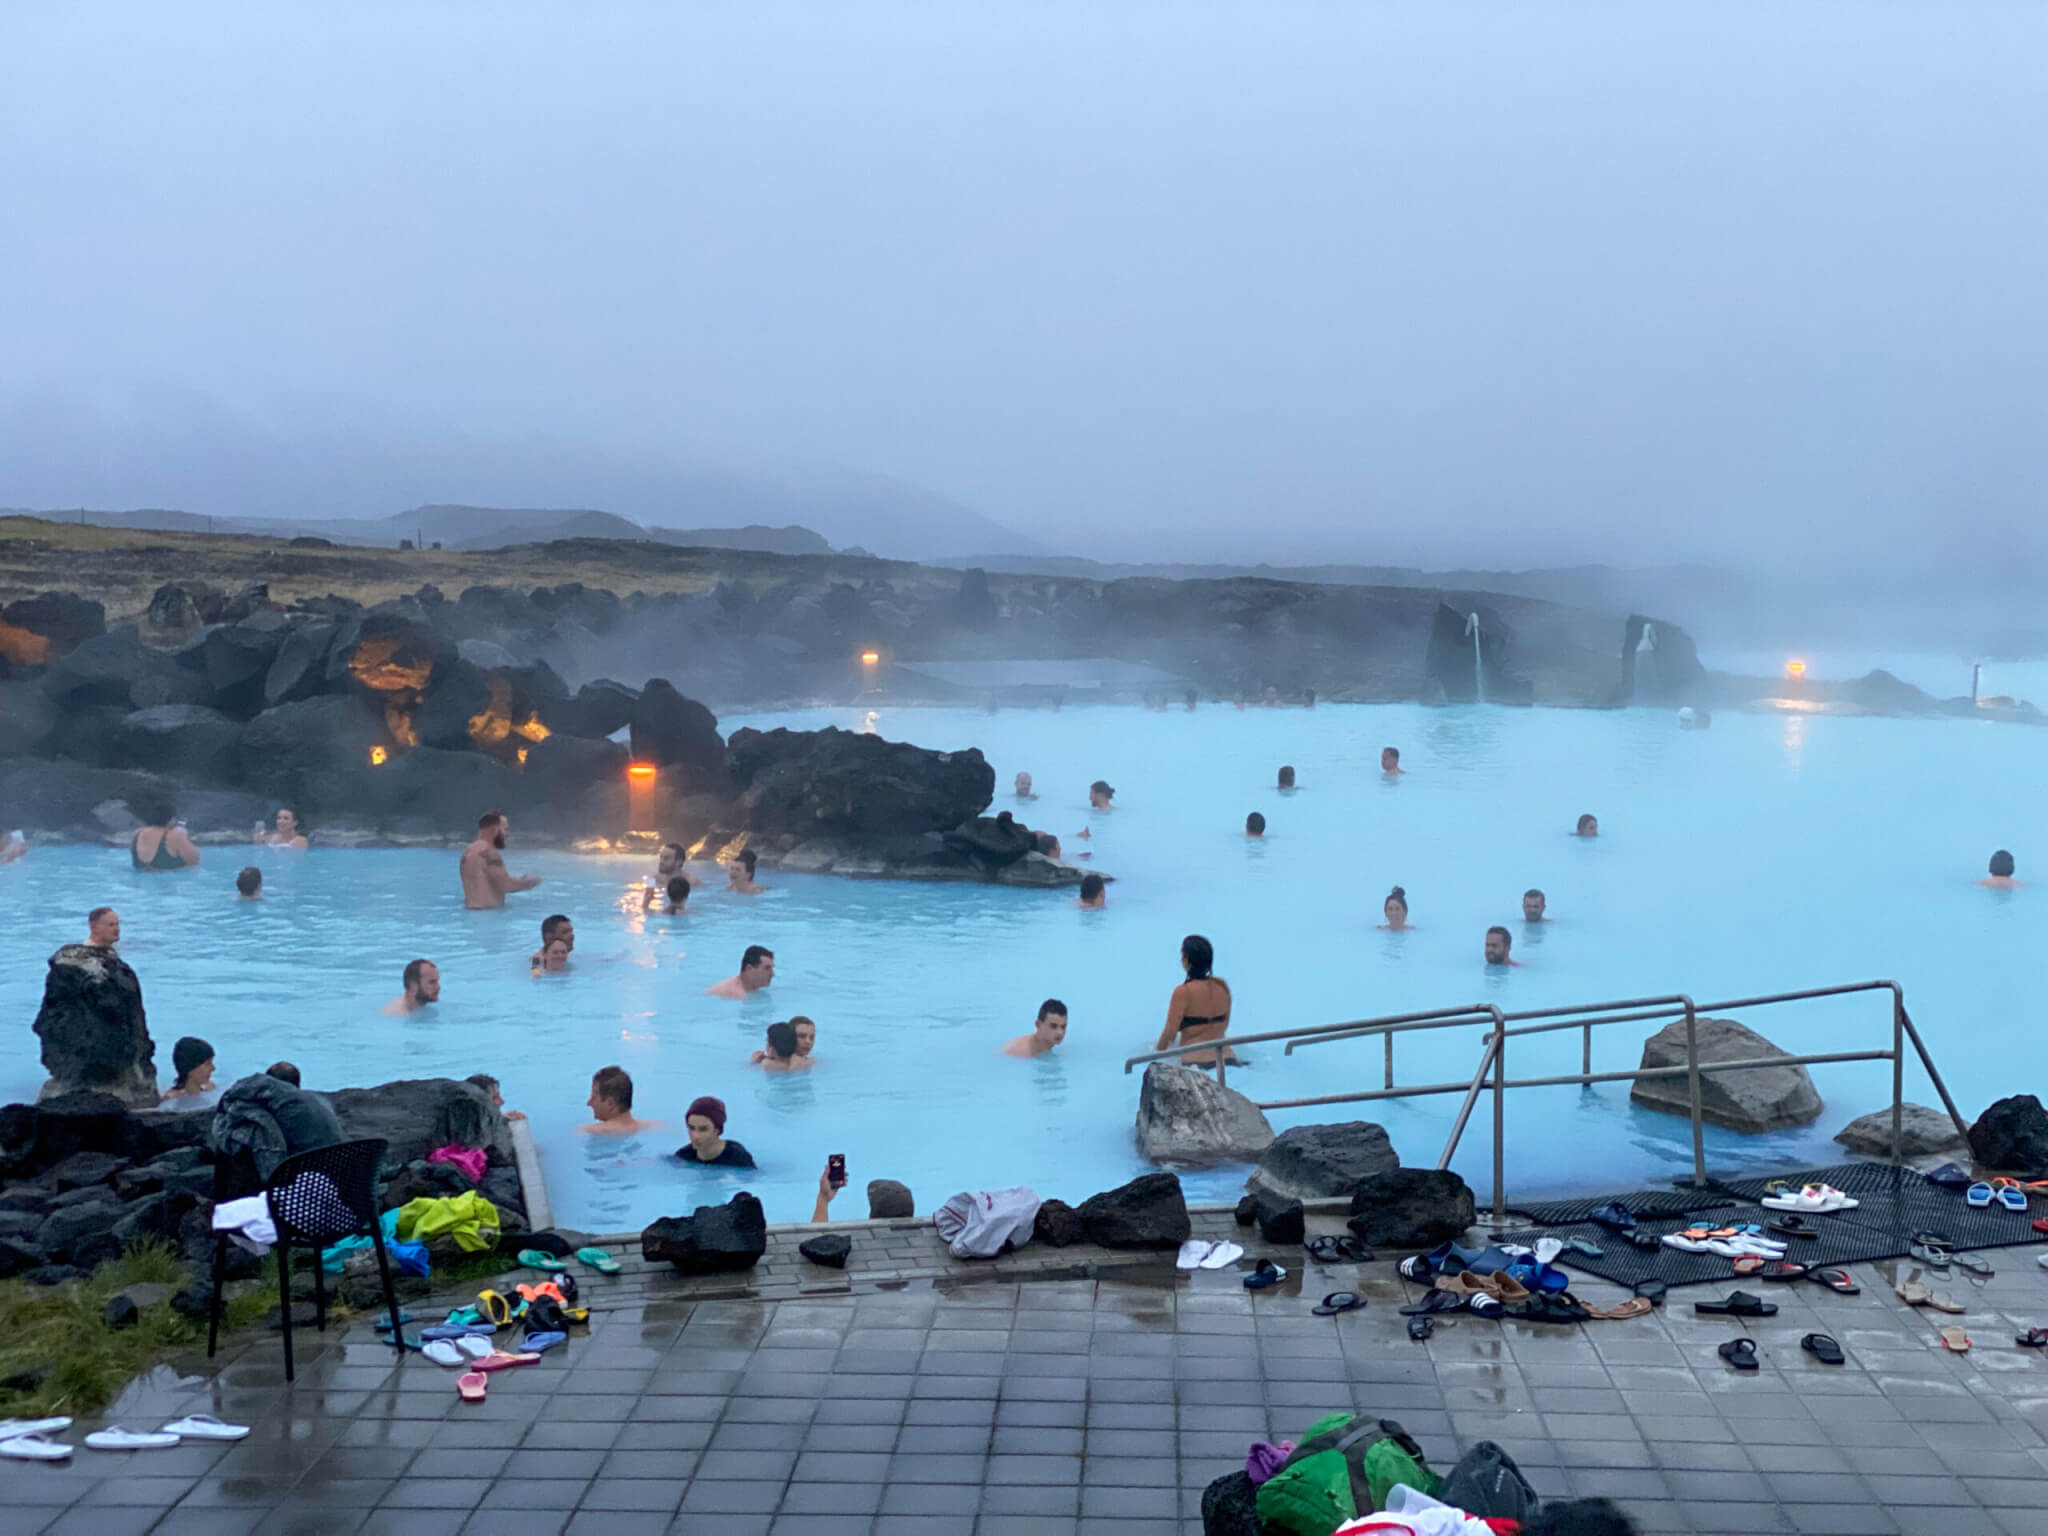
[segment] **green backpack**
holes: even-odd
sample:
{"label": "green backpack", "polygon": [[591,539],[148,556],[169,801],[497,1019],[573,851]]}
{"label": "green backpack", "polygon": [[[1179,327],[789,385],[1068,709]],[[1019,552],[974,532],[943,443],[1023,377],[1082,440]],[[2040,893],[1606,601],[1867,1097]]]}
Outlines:
{"label": "green backpack", "polygon": [[1266,1526],[1301,1536],[1328,1536],[1347,1520],[1382,1509],[1392,1487],[1400,1482],[1434,1497],[1442,1484],[1429,1468],[1420,1446],[1397,1421],[1365,1418],[1342,1412],[1329,1415],[1309,1427],[1294,1452],[1257,1490],[1257,1513]]}

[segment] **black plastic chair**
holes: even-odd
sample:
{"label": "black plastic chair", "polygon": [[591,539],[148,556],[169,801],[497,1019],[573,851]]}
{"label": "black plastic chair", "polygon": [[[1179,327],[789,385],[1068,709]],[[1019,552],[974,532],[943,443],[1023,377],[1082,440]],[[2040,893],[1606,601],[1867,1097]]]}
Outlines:
{"label": "black plastic chair", "polygon": [[[325,1332],[327,1306],[322,1251],[346,1237],[369,1236],[376,1255],[395,1346],[403,1349],[397,1302],[377,1208],[377,1173],[388,1143],[382,1139],[365,1139],[312,1150],[284,1160],[263,1186],[276,1233],[286,1380],[294,1380],[290,1251],[294,1247],[311,1249],[314,1255],[316,1325]],[[213,1355],[222,1308],[221,1275],[226,1234],[217,1234],[208,1354]]]}

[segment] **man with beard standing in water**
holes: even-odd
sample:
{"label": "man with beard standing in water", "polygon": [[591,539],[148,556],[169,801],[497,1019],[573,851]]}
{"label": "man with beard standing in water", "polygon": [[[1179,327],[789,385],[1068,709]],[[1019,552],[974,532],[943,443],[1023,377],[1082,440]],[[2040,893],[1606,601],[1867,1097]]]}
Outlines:
{"label": "man with beard standing in water", "polygon": [[459,870],[466,908],[474,910],[503,908],[506,894],[530,890],[542,882],[538,876],[513,877],[506,869],[502,855],[507,842],[509,823],[500,811],[488,811],[478,818],[478,837],[465,848],[460,859]]}

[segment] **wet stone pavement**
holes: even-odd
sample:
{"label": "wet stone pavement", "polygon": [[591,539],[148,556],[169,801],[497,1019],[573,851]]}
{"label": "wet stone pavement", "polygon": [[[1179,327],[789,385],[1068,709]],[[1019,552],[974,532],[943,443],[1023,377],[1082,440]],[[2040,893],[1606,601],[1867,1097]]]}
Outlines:
{"label": "wet stone pavement", "polygon": [[[1430,1340],[1413,1342],[1395,1309],[1416,1294],[1389,1264],[1316,1266],[1297,1249],[1274,1255],[1294,1273],[1277,1289],[1246,1293],[1237,1270],[1188,1275],[1106,1254],[1099,1278],[1004,1278],[953,1287],[945,1274],[870,1282],[819,1273],[837,1295],[719,1297],[633,1263],[618,1280],[586,1279],[592,1324],[535,1365],[494,1373],[484,1404],[459,1402],[452,1371],[389,1350],[363,1320],[301,1335],[300,1379],[287,1387],[275,1335],[245,1336],[216,1361],[178,1360],[64,1439],[108,1421],[147,1427],[198,1410],[255,1427],[246,1442],[121,1454],[80,1449],[67,1465],[0,1463],[0,1532],[422,1536],[700,1533],[709,1536],[1158,1536],[1199,1530],[1199,1494],[1261,1438],[1291,1437],[1325,1411],[1346,1407],[1401,1420],[1441,1471],[1480,1438],[1507,1446],[1542,1496],[1608,1495],[1646,1531],[1900,1533],[1904,1536],[2048,1536],[2048,1362],[2013,1336],[2048,1320],[2048,1279],[2031,1248],[1994,1251],[1995,1279],[1937,1281],[1968,1307],[1969,1355],[1940,1348],[1936,1316],[1904,1307],[1891,1290],[1912,1263],[1856,1266],[1863,1294],[1842,1298],[1814,1284],[1735,1282],[1780,1304],[1778,1317],[1746,1322],[1692,1314],[1717,1288],[1686,1288],[1648,1318],[1565,1327],[1444,1317]],[[1801,1352],[1800,1336],[1817,1329],[1841,1341],[1850,1362],[1831,1369]],[[1755,1339],[1763,1369],[1738,1375],[1715,1350],[1738,1333]],[[1319,1319],[1308,1308],[1325,1293],[1349,1287],[1369,1297],[1364,1311]],[[1069,1249],[1037,1272],[1070,1275],[1082,1253]],[[1574,1289],[1596,1305],[1621,1294],[1595,1282]],[[1244,1235],[1209,1217],[1204,1235]]]}

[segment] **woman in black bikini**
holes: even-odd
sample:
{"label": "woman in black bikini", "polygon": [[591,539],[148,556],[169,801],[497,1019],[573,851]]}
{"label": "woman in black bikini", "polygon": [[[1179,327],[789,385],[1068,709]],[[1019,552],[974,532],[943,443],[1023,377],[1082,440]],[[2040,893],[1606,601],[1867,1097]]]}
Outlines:
{"label": "woman in black bikini", "polygon": [[149,872],[159,872],[196,866],[200,861],[200,851],[180,825],[175,822],[175,809],[166,803],[153,808],[161,814],[151,817],[149,823],[137,831],[131,846],[131,858],[134,869]]}
{"label": "woman in black bikini", "polygon": [[[1212,975],[1214,957],[1212,944],[1203,936],[1191,935],[1183,939],[1180,956],[1188,979],[1173,989],[1167,1020],[1154,1050],[1165,1051],[1176,1044],[1191,1045],[1222,1038],[1227,1032],[1232,1008],[1231,990],[1226,982]],[[1192,1053],[1179,1058],[1186,1065],[1213,1069],[1218,1052]],[[1232,1051],[1224,1056],[1229,1066],[1242,1064]]]}

